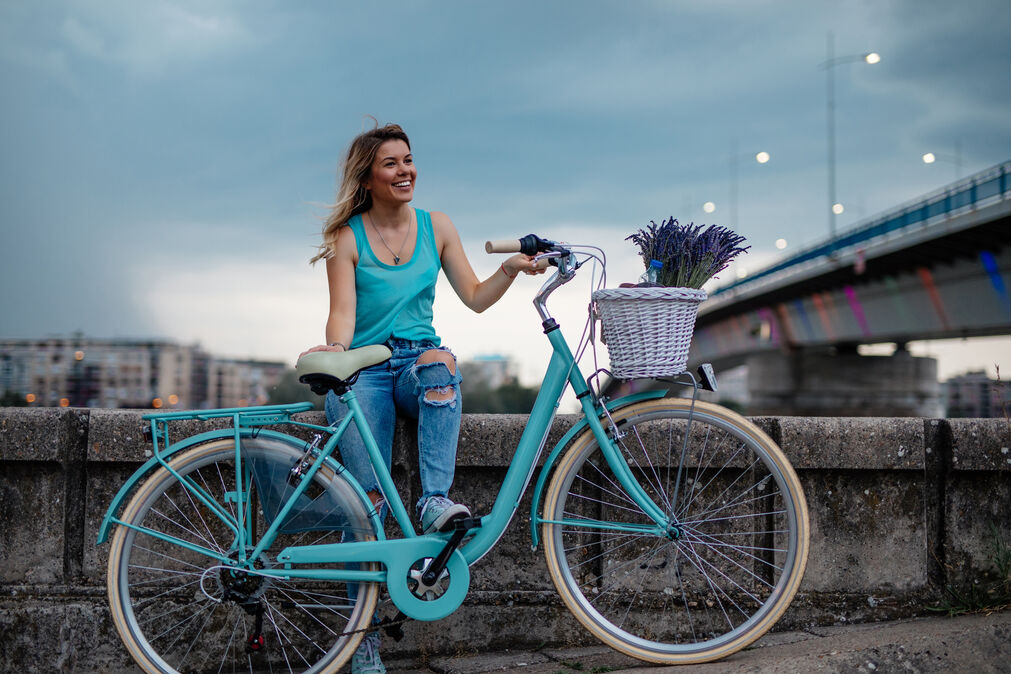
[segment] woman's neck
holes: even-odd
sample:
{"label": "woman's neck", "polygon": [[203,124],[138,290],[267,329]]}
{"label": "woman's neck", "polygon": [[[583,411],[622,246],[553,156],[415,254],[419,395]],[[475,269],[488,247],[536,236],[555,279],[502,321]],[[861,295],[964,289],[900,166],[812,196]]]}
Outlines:
{"label": "woman's neck", "polygon": [[369,215],[375,224],[382,228],[397,229],[411,225],[413,208],[407,203],[400,202],[393,204],[378,202],[373,202]]}

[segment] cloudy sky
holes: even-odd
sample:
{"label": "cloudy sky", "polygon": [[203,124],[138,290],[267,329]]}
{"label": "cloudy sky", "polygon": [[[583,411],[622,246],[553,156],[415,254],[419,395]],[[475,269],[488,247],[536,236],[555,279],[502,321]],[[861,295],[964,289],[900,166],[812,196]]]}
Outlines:
{"label": "cloudy sky", "polygon": [[[836,57],[880,52],[881,64],[849,63],[836,66],[838,198],[847,208],[838,223],[842,229],[956,179],[956,152],[964,176],[1011,158],[1011,15],[1006,0],[802,1],[516,1],[306,2],[149,0],[40,1],[0,0],[0,337],[30,337],[82,331],[92,337],[152,337],[199,343],[219,355],[287,360],[322,338],[327,300],[324,268],[306,263],[319,239],[320,220],[334,196],[337,164],[349,140],[374,118],[401,123],[410,134],[419,172],[416,206],[447,212],[458,226],[478,274],[492,273],[499,261],[483,254],[483,240],[529,233],[601,245],[609,252],[611,284],[638,276],[634,252],[623,238],[651,220],[673,215],[684,221],[732,225],[754,246],[742,265],[755,270],[776,257],[775,240],[786,239],[789,253],[827,235],[826,74],[827,35],[833,32]],[[437,299],[437,330],[461,356],[503,352],[518,359],[528,380],[547,360],[531,301],[540,280],[521,279],[500,304],[478,317],[467,312],[444,283]],[[991,340],[980,347],[928,345],[946,368],[990,367],[1003,342]],[[578,334],[589,281],[559,298],[558,312]],[[737,222],[730,222],[731,169],[737,163]],[[772,161],[760,166],[750,156],[763,149]],[[919,160],[929,150],[943,158],[931,166]]]}

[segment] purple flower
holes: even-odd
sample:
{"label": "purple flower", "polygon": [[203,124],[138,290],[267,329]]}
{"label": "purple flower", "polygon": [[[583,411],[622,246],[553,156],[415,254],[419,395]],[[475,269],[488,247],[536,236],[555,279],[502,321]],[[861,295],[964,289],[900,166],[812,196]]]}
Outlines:
{"label": "purple flower", "polygon": [[653,221],[645,228],[639,230],[626,238],[637,245],[645,266],[649,266],[651,260],[658,260],[663,264],[658,280],[662,286],[700,288],[707,281],[725,268],[736,256],[749,250],[750,246],[740,247],[746,239],[723,226],[711,225],[707,228],[693,223],[682,225],[672,217],[658,225]]}

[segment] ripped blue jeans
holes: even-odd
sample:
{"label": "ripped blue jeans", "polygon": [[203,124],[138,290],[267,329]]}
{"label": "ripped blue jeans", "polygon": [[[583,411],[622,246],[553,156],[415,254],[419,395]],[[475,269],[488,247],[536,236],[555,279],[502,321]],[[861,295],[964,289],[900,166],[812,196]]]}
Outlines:
{"label": "ripped blue jeans", "polygon": [[[353,389],[374,436],[387,468],[391,466],[392,445],[397,413],[417,420],[420,479],[423,493],[416,506],[419,510],[427,498],[436,495],[447,496],[454,479],[462,406],[459,383],[462,379],[457,365],[452,373],[443,361],[417,365],[417,360],[424,352],[434,349],[449,351],[426,341],[418,342],[392,338],[386,344],[392,351],[392,359],[362,371]],[[339,441],[343,463],[366,491],[381,491],[360,434],[352,423]],[[328,423],[341,420],[348,414],[348,409],[331,390],[324,401]],[[429,391],[436,391],[442,395],[425,397]],[[446,399],[431,399],[444,396],[452,390],[452,395]]]}

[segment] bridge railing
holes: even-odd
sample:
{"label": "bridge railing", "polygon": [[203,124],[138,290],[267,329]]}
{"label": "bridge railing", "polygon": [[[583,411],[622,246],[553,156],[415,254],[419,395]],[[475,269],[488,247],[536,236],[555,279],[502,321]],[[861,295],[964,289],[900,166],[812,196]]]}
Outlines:
{"label": "bridge railing", "polygon": [[923,228],[956,215],[978,209],[1010,198],[1008,176],[1011,171],[1011,161],[1006,161],[917,198],[877,216],[867,219],[846,232],[802,250],[746,278],[716,289],[710,296],[719,296],[747,285],[753,287],[756,282],[792,268],[797,268],[820,258],[837,254],[844,250],[914,228]]}

